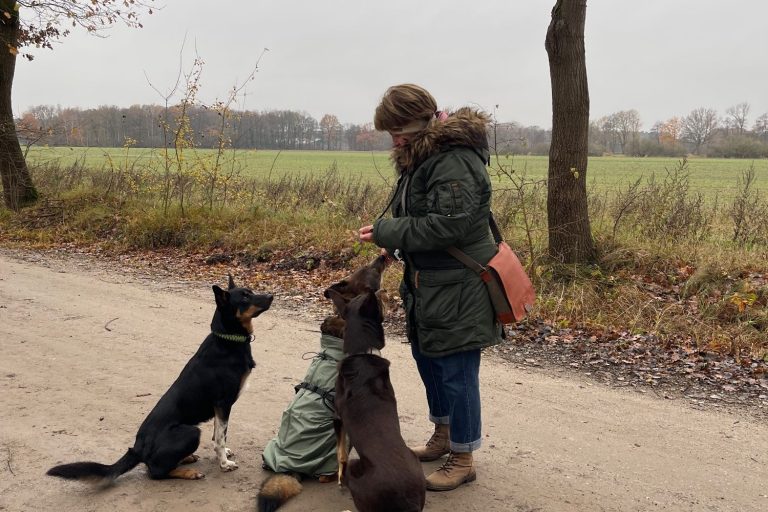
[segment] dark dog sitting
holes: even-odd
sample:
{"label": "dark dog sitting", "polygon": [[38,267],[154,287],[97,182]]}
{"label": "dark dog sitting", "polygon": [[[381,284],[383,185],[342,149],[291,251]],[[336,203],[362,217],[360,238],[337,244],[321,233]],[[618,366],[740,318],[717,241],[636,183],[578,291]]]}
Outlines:
{"label": "dark dog sitting", "polygon": [[270,308],[273,298],[271,294],[256,294],[248,288],[237,287],[230,275],[228,290],[213,285],[216,307],[211,326],[211,331],[181,372],[179,376],[145,419],[138,430],[134,445],[115,464],[107,465],[91,462],[79,462],[52,467],[46,474],[67,479],[89,479],[109,482],[141,463],[146,463],[151,479],[169,478],[198,479],[205,475],[195,470],[178,468],[180,464],[190,463],[199,459],[194,453],[199,445],[201,431],[196,425],[215,417],[214,428],[215,452],[222,470],[229,471],[236,469],[237,464],[227,458],[232,454],[225,445],[230,411],[255,364],[249,347],[253,337],[252,319]]}
{"label": "dark dog sitting", "polygon": [[[264,481],[258,494],[258,512],[272,512],[300,493],[302,488],[298,481],[304,476],[318,477],[321,482],[333,481],[337,470],[335,448],[333,397],[326,398],[325,392],[334,390],[337,375],[335,361],[342,359],[343,352],[342,345],[345,323],[344,319],[336,311],[324,319],[320,327],[322,356],[319,361],[313,361],[302,384],[311,384],[308,388],[315,391],[298,390],[292,402],[284,412],[278,435],[267,444],[263,453],[264,467],[278,472]],[[330,298],[330,293],[338,293],[348,301],[369,290],[379,290],[385,265],[385,257],[379,256],[347,277],[329,287],[324,294],[326,298]],[[313,424],[308,427],[306,418],[313,418]],[[301,419],[292,421],[293,416]],[[330,372],[330,362],[334,363]],[[322,392],[323,400],[318,398]]]}
{"label": "dark dog sitting", "polygon": [[[380,255],[367,265],[362,267],[346,278],[330,286],[324,293],[325,298],[332,298],[331,293],[341,295],[345,303],[369,291],[380,292],[382,276],[386,266],[386,256]],[[335,314],[326,317],[321,326],[321,332],[343,338],[345,322],[335,300]]]}
{"label": "dark dog sitting", "polygon": [[[375,291],[370,290],[350,300],[334,290],[328,291],[345,323],[343,341],[345,357],[340,364],[336,384],[336,418],[334,426],[336,431],[340,482],[348,487],[358,510],[368,512],[422,511],[425,503],[426,482],[419,460],[402,439],[395,396],[389,376],[389,361],[375,354],[384,347],[383,315],[381,302]],[[359,459],[348,460],[347,436],[359,455]]]}

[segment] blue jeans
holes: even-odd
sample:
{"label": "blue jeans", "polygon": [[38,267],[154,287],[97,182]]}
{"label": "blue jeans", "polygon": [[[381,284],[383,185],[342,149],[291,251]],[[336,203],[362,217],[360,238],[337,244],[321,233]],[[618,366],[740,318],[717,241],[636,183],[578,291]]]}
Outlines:
{"label": "blue jeans", "polygon": [[412,353],[426,390],[430,421],[436,424],[448,424],[450,428],[450,449],[455,452],[472,452],[481,446],[481,411],[479,385],[480,350],[465,351],[441,357],[426,357],[419,352],[418,344],[411,342]]}

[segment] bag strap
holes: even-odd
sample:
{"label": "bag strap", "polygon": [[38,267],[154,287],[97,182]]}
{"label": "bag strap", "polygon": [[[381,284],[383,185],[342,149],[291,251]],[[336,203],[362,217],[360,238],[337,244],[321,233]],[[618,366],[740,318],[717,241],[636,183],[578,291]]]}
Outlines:
{"label": "bag strap", "polygon": [[[446,251],[459,261],[474,271],[478,274],[481,274],[487,270],[485,267],[462,251],[454,246],[446,248]],[[498,226],[493,216],[493,212],[489,212],[489,225],[496,245],[500,244],[503,240]]]}
{"label": "bag strap", "polygon": [[452,245],[445,250],[452,256],[469,268],[479,274],[486,272],[486,268],[478,262],[456,247]]}
{"label": "bag strap", "polygon": [[503,241],[502,235],[493,215],[492,210],[489,214],[489,225],[495,241],[497,245]]}

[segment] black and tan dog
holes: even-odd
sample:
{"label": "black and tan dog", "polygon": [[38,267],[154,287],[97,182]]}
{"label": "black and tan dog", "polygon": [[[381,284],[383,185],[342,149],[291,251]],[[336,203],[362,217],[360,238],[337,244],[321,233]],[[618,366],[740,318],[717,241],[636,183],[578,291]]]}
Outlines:
{"label": "black and tan dog", "polygon": [[251,352],[250,342],[253,338],[252,319],[270,308],[273,298],[271,294],[257,294],[245,287],[237,287],[230,275],[228,290],[213,285],[216,308],[211,324],[211,331],[175,381],[142,423],[137,433],[134,445],[114,464],[108,465],[91,462],[79,462],[55,466],[46,474],[67,479],[87,479],[108,483],[141,463],[146,463],[151,479],[169,478],[198,479],[205,475],[195,470],[179,468],[179,465],[196,461],[198,457],[194,453],[199,445],[201,431],[197,425],[214,417],[214,448],[221,470],[228,471],[236,469],[238,464],[228,459],[232,452],[225,446],[230,411],[255,364]]}
{"label": "black and tan dog", "polygon": [[[340,364],[336,384],[336,419],[334,425],[336,432],[340,482],[348,487],[358,510],[368,512],[391,512],[420,511],[424,508],[426,483],[419,460],[402,439],[395,396],[389,375],[389,361],[377,355],[385,345],[382,302],[375,291],[370,289],[350,300],[331,288],[328,292],[345,323],[343,340],[345,357]],[[348,460],[350,444],[358,452],[359,459]]]}

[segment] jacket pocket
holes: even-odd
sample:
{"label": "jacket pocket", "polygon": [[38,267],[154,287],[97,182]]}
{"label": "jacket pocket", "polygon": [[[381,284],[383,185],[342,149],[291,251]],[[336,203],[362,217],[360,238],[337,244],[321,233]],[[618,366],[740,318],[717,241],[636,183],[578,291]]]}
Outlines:
{"label": "jacket pocket", "polygon": [[422,270],[417,273],[416,283],[416,321],[421,327],[436,328],[448,328],[458,322],[462,291],[464,284],[466,269],[451,269],[449,270]]}
{"label": "jacket pocket", "polygon": [[431,203],[433,212],[449,217],[464,213],[464,209],[461,182],[451,182],[438,185],[434,193]]}

